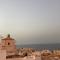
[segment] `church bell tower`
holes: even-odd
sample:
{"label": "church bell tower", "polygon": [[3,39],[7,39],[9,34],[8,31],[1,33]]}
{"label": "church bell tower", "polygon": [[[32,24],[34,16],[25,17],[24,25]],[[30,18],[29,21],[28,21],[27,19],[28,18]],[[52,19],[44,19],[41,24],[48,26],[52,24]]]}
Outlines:
{"label": "church bell tower", "polygon": [[5,51],[8,53],[12,53],[16,51],[15,39],[11,38],[9,33],[7,36],[7,37],[2,39],[2,48],[7,50]]}

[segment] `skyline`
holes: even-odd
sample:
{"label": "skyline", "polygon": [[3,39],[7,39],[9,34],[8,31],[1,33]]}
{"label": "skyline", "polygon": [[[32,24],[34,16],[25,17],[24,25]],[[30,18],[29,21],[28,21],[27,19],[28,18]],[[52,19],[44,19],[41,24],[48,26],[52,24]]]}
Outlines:
{"label": "skyline", "polygon": [[50,43],[60,43],[60,0],[52,0],[54,1],[50,0],[28,0],[30,1],[26,0],[8,0],[10,1],[6,0],[0,0],[0,35],[4,35],[4,36],[8,34],[11,34],[12,37],[15,38],[15,39],[18,45],[19,44],[40,44],[47,43],[45,44]]}

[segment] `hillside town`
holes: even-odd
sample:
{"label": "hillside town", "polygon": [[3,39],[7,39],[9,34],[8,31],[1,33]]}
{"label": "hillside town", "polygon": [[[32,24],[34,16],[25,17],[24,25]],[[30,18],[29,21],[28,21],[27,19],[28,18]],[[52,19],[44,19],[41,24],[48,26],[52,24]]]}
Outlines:
{"label": "hillside town", "polygon": [[17,48],[16,46],[15,39],[11,38],[9,33],[6,38],[2,38],[1,40],[0,47],[0,60],[60,60],[60,50],[56,49],[58,50],[55,50],[51,51],[46,49],[42,50],[39,50],[39,51],[32,48]]}

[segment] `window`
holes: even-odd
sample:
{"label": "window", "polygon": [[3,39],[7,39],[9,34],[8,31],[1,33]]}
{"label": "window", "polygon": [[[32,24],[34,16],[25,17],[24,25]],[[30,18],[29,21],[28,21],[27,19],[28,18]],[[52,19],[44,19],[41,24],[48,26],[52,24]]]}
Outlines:
{"label": "window", "polygon": [[10,45],[10,43],[7,44]]}

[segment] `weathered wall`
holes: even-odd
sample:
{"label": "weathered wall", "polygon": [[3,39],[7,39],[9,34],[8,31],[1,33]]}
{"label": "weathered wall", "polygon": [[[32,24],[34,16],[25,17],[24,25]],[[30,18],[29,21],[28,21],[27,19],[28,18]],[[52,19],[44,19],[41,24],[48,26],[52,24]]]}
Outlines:
{"label": "weathered wall", "polygon": [[6,60],[6,50],[0,50],[0,60]]}

